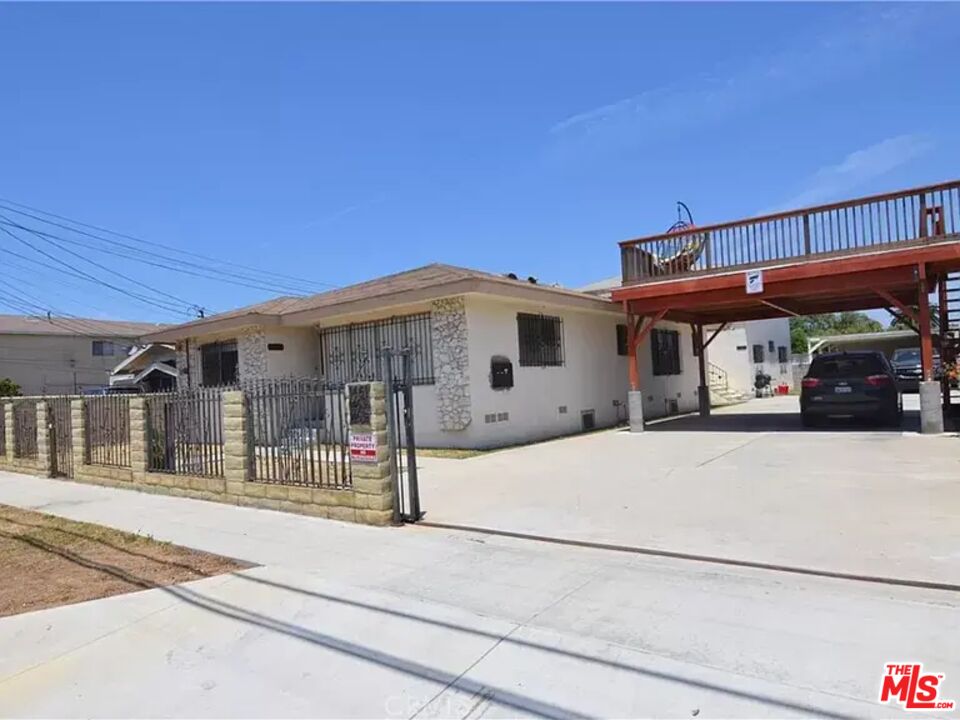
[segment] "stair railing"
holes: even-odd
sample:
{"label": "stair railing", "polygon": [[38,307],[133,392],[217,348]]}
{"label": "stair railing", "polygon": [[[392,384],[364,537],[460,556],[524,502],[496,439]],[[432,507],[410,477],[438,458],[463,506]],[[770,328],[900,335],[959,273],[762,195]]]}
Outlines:
{"label": "stair railing", "polygon": [[718,388],[726,391],[729,387],[728,373],[722,368],[708,361],[708,379],[710,387]]}

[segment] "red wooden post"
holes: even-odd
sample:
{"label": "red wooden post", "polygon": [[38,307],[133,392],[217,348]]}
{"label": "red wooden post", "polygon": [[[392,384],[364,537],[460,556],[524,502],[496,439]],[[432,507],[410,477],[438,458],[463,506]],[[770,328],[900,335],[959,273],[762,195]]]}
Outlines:
{"label": "red wooden post", "polygon": [[637,347],[638,343],[637,334],[637,327],[642,320],[642,316],[636,318],[632,313],[628,313],[627,338],[628,376],[629,378],[630,390],[634,391],[639,390],[639,371],[637,361]]}

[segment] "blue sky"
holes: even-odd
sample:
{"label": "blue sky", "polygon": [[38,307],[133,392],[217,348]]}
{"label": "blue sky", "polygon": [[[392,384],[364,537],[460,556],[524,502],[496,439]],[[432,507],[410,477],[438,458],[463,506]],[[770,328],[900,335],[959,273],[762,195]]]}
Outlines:
{"label": "blue sky", "polygon": [[[960,7],[952,5],[766,4],[330,4],[177,4],[3,5],[0,9],[0,73],[4,90],[0,127],[0,196],[146,239],[336,286],[436,261],[525,275],[573,286],[619,273],[617,240],[665,230],[675,218],[675,200],[686,201],[701,224],[960,176],[955,68],[960,57]],[[28,276],[53,307],[78,315],[171,321],[184,318],[111,291],[51,275]],[[206,281],[99,256],[106,265],[216,311],[266,299],[271,293]],[[15,247],[15,240],[0,235],[0,247]]]}

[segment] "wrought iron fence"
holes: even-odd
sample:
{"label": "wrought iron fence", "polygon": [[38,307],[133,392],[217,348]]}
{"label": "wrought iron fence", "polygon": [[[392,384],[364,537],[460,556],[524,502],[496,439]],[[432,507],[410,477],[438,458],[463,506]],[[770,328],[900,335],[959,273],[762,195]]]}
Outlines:
{"label": "wrought iron fence", "polygon": [[148,471],[188,475],[216,477],[224,475],[224,431],[222,393],[220,388],[200,388],[145,396]]}
{"label": "wrought iron fence", "polygon": [[88,398],[84,402],[85,448],[85,461],[89,464],[126,467],[130,467],[130,421],[129,398],[122,396],[97,396]]}
{"label": "wrought iron fence", "polygon": [[37,405],[35,400],[20,400],[14,401],[13,408],[14,436],[14,456],[18,458],[34,459],[38,457],[37,416]]}
{"label": "wrought iron fence", "polygon": [[6,456],[6,407],[4,403],[0,403],[0,456]]}
{"label": "wrought iron fence", "polygon": [[251,474],[251,479],[261,482],[313,487],[347,488],[353,484],[348,446],[348,424],[344,385],[324,382],[316,378],[301,379],[265,379],[246,382],[241,386],[247,397],[247,429]]}
{"label": "wrought iron fence", "polygon": [[960,181],[947,183],[726,223],[700,227],[688,226],[674,231],[620,243],[624,285],[675,276],[764,265],[816,256],[845,255],[956,234],[960,231]]}
{"label": "wrought iron fence", "polygon": [[51,472],[54,477],[74,477],[72,417],[72,398],[68,396],[47,397],[51,450]]}

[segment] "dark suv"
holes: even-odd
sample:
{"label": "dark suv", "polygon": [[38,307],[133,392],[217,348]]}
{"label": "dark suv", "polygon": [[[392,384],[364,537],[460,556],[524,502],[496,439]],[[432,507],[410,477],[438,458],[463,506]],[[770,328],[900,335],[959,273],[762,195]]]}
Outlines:
{"label": "dark suv", "polygon": [[802,382],[800,399],[802,420],[805,427],[815,426],[829,417],[849,417],[874,420],[891,425],[899,425],[902,418],[902,400],[893,368],[882,352],[865,352],[833,353],[816,356]]}
{"label": "dark suv", "polygon": [[[894,369],[897,381],[902,392],[917,392],[922,375],[921,351],[919,347],[913,348],[899,348],[895,350],[891,358],[891,363]],[[933,361],[934,379],[940,380],[942,376],[942,370],[940,356],[934,352]]]}

